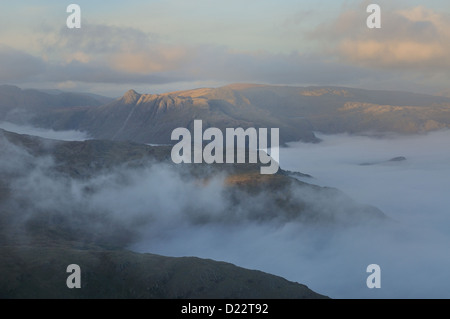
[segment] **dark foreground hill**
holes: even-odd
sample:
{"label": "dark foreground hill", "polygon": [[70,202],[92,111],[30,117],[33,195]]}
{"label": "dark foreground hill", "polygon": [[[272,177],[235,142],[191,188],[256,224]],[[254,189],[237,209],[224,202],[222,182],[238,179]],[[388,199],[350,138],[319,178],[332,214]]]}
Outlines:
{"label": "dark foreground hill", "polygon": [[[282,278],[258,271],[243,269],[227,263],[190,257],[182,258],[172,258],[149,254],[139,254],[124,250],[106,250],[98,248],[78,249],[61,246],[46,247],[36,246],[1,246],[0,251],[0,270],[3,275],[0,280],[0,298],[134,298],[156,298],[160,299],[169,298],[212,298],[216,299],[231,298],[250,298],[254,299],[269,298],[298,299],[325,298],[301,284],[290,282]],[[81,267],[81,289],[67,289],[66,280],[69,275],[66,271],[67,266],[74,263]]]}

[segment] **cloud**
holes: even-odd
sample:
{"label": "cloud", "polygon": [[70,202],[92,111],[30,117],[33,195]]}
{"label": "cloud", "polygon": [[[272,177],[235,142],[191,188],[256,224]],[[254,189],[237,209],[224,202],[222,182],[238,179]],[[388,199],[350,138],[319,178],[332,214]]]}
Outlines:
{"label": "cloud", "polygon": [[39,58],[33,56],[21,51],[8,47],[4,45],[0,44],[0,81],[5,82],[20,81],[33,79],[36,75],[40,74],[45,71],[45,63]]}
{"label": "cloud", "polygon": [[[41,40],[43,53],[42,58],[22,54],[42,67],[33,71],[33,80],[41,82],[53,82],[62,87],[68,83],[82,82],[89,83],[163,84],[179,82],[213,81],[222,82],[254,82],[292,84],[344,84],[352,82],[357,78],[368,76],[367,72],[360,68],[337,64],[322,57],[294,52],[287,54],[275,54],[264,51],[245,51],[233,50],[228,47],[204,44],[188,45],[178,45],[165,43],[158,37],[133,28],[86,24],[79,30],[61,29],[58,33],[47,35]],[[18,77],[13,72],[5,74],[5,81],[14,82],[30,80],[26,76]],[[22,63],[25,68],[28,64]]]}
{"label": "cloud", "polygon": [[[0,64],[5,66],[0,78],[4,82],[20,85],[33,83],[50,87],[89,88],[95,87],[117,97],[129,88],[162,85],[171,90],[178,90],[181,84],[211,83],[222,84],[237,82],[298,85],[334,85],[381,89],[392,88],[429,93],[435,93],[446,88],[449,77],[443,72],[450,60],[448,22],[444,15],[422,7],[390,11],[384,5],[382,15],[383,25],[381,30],[368,30],[365,24],[366,9],[362,6],[358,10],[350,9],[342,12],[336,20],[318,26],[305,41],[309,48],[287,53],[273,53],[274,50],[245,51],[225,46],[184,42],[173,43],[156,34],[145,32],[136,28],[110,25],[86,23],[78,30],[70,30],[64,27],[56,31],[41,32],[36,41],[40,45],[38,57],[11,48],[8,54],[0,54]],[[13,69],[10,65],[20,65]]]}
{"label": "cloud", "polygon": [[44,46],[43,50],[47,56],[52,57],[64,63],[79,62],[85,64],[90,63],[117,71],[132,74],[142,75],[156,72],[169,71],[177,68],[186,57],[188,53],[186,48],[179,45],[165,44],[154,34],[146,33],[136,28],[84,23],[82,29],[76,30],[61,28],[58,33],[50,36],[46,35],[43,42]]}
{"label": "cloud", "polygon": [[19,134],[23,134],[41,137],[43,138],[50,139],[65,141],[81,141],[88,140],[89,136],[83,132],[73,130],[61,131],[57,131],[29,126],[27,125],[17,125],[12,123],[4,122],[0,122],[0,129],[3,129],[7,131],[12,132]]}
{"label": "cloud", "polygon": [[355,63],[362,66],[400,69],[405,70],[419,70],[431,72],[440,71],[450,66],[450,21],[447,15],[422,6],[405,9],[399,9],[391,4],[382,5],[381,17],[382,25],[381,29],[368,29],[364,20],[369,14],[365,12],[365,2],[357,9],[348,9],[344,11],[333,21],[322,24],[309,35],[322,43],[322,47],[326,47],[329,52],[335,54],[347,63]]}
{"label": "cloud", "polygon": [[160,84],[178,82],[182,78],[176,75],[166,74],[162,72],[142,74],[142,73],[125,72],[111,68],[107,65],[97,64],[94,60],[87,63],[79,61],[71,61],[70,63],[64,64],[49,64],[47,68],[47,72],[40,74],[39,79],[43,81],[56,83],[70,81],[74,82],[97,83],[105,83],[114,84],[125,83],[131,85],[138,83],[153,84]]}
{"label": "cloud", "polygon": [[[190,45],[177,45],[164,43],[156,35],[148,34],[136,29],[101,25],[86,25],[83,32],[72,32],[62,29],[55,42],[47,46],[65,56],[65,62],[56,70],[60,74],[66,74],[71,76],[73,80],[115,83],[120,82],[125,83],[129,82],[162,83],[185,81],[218,81],[237,82],[242,81],[274,83],[330,83],[339,82],[344,83],[354,78],[356,73],[365,72],[346,66],[347,72],[340,66],[311,55],[302,55],[296,52],[289,54],[274,54],[263,51],[256,52],[231,50],[228,47],[204,44]],[[55,74],[55,79],[62,76]]]}
{"label": "cloud", "polygon": [[160,72],[176,70],[180,67],[187,54],[186,49],[182,47],[168,46],[159,46],[159,48],[155,48],[139,51],[132,51],[128,50],[112,55],[110,59],[110,66],[114,69],[129,73],[146,74],[154,72]]}

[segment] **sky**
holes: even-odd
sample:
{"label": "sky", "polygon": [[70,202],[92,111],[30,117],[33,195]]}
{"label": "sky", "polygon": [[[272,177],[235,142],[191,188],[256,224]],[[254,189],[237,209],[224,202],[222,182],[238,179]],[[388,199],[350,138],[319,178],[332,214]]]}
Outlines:
{"label": "sky", "polygon": [[[369,29],[366,25],[368,1],[231,0],[227,1],[208,0],[100,1],[20,1],[5,0],[0,3],[0,84],[14,84],[20,87],[92,92],[116,97],[133,88],[142,93],[156,93],[201,87],[215,87],[236,82],[245,82],[284,85],[331,85],[378,89],[404,90],[423,93],[450,95],[450,80],[447,70],[450,65],[450,2],[442,0],[420,1],[377,1],[381,8],[381,29]],[[67,29],[67,7],[71,2],[81,6],[81,29]]]}

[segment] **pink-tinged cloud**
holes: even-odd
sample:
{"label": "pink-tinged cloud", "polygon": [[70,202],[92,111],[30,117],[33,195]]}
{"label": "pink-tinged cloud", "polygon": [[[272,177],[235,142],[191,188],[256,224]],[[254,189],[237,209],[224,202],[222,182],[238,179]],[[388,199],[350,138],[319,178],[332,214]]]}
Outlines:
{"label": "pink-tinged cloud", "polygon": [[417,7],[400,10],[391,10],[386,5],[382,11],[382,29],[369,29],[366,25],[364,18],[368,16],[360,6],[359,10],[352,10],[344,12],[332,23],[323,24],[310,35],[317,38],[316,39],[323,42],[323,46],[331,53],[335,54],[345,62],[372,67],[407,69],[433,72],[450,67],[450,19],[445,15],[424,7]]}
{"label": "pink-tinged cloud", "polygon": [[181,67],[182,63],[185,62],[189,54],[187,49],[179,46],[166,46],[158,45],[158,48],[149,48],[145,50],[138,51],[124,50],[120,52],[112,52],[108,61],[111,68],[119,71],[132,73],[143,74],[158,72],[162,72],[175,70]]}

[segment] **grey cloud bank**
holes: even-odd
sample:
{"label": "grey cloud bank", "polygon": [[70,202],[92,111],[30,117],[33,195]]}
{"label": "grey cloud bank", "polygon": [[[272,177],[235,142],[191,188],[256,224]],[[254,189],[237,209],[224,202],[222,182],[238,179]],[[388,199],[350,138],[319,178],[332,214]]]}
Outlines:
{"label": "grey cloud bank", "polygon": [[[379,68],[357,62],[363,58],[349,56],[339,57],[340,53],[333,53],[330,57],[330,50],[319,46],[314,53],[299,50],[288,53],[275,53],[267,51],[244,51],[212,44],[193,44],[167,43],[157,34],[148,33],[136,28],[99,24],[84,23],[81,30],[75,31],[65,28],[37,35],[37,41],[41,47],[35,55],[7,46],[0,47],[0,65],[3,71],[0,75],[0,80],[4,83],[45,88],[55,87],[55,83],[63,88],[68,82],[74,90],[90,90],[116,97],[133,86],[165,86],[165,91],[179,89],[180,83],[191,83],[190,88],[197,83],[209,83],[218,86],[225,83],[246,82],[273,84],[308,85],[344,85],[375,89],[385,89],[394,86],[398,89],[434,94],[445,90],[446,76],[439,72],[424,76],[423,72],[417,74],[415,68],[406,69]],[[340,27],[325,25],[310,36],[320,43],[329,43],[330,29],[338,29]],[[358,21],[353,13],[351,22],[353,26]],[[380,45],[385,46],[383,37]],[[339,25],[340,20],[333,22]],[[346,41],[339,36],[338,40]],[[387,52],[384,56],[392,55]]]}

